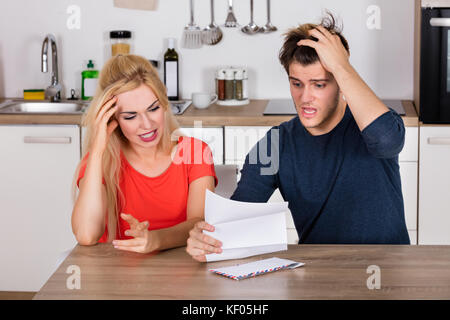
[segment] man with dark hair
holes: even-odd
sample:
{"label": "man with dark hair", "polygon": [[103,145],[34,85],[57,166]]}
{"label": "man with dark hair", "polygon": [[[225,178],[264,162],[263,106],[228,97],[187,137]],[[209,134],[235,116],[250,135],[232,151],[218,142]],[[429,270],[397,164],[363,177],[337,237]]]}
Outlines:
{"label": "man with dark hair", "polygon": [[[287,31],[279,58],[288,75],[291,93],[298,115],[291,120],[271,129],[247,156],[238,186],[231,199],[252,202],[266,202],[278,187],[282,196],[288,202],[299,237],[299,243],[330,244],[410,244],[406,227],[398,161],[398,155],[403,148],[405,131],[402,119],[396,112],[387,108],[360,77],[349,62],[349,45],[335,25],[335,19],[331,15],[318,25],[308,24]],[[187,251],[196,260],[205,262],[205,254],[221,252],[221,242],[204,234],[202,230],[213,231],[213,227],[202,220],[192,229],[188,240]],[[267,166],[260,162],[258,150],[264,147],[270,153],[279,152],[278,171],[271,174],[261,174],[261,169]],[[259,159],[252,164],[252,155]]]}

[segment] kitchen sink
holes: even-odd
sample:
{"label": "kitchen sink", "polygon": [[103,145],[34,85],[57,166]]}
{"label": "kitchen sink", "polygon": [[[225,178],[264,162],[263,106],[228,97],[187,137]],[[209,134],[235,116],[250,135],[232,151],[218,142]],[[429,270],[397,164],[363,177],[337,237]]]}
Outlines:
{"label": "kitchen sink", "polygon": [[86,103],[80,102],[76,103],[72,102],[53,102],[41,101],[37,102],[11,101],[6,101],[0,104],[0,114],[82,114],[89,105]]}

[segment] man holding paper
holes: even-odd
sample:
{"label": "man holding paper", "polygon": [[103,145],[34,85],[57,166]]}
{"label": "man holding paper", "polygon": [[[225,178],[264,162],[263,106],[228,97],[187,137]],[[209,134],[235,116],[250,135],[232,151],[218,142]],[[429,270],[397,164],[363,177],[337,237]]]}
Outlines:
{"label": "man holding paper", "polygon": [[[386,107],[360,77],[350,64],[348,43],[336,27],[334,17],[330,15],[318,25],[306,24],[290,30],[286,35],[284,44],[280,52],[280,60],[288,74],[291,94],[298,114],[295,118],[271,129],[248,154],[241,175],[241,179],[231,199],[249,202],[266,202],[278,187],[284,199],[288,202],[299,237],[299,243],[332,244],[410,244],[406,227],[398,161],[398,155],[403,148],[405,131],[402,119],[396,112]],[[203,233],[203,229],[212,232],[215,228],[202,220],[191,230],[186,251],[198,261],[205,261],[205,254],[221,253],[221,242]],[[278,154],[277,164],[268,164],[260,157],[267,149],[267,154]],[[275,168],[271,173],[268,167]]]}

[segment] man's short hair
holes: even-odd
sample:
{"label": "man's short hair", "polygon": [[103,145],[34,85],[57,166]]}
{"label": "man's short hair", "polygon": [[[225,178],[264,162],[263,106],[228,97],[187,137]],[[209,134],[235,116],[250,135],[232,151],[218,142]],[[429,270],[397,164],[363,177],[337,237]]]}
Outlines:
{"label": "man's short hair", "polygon": [[330,13],[328,12],[319,25],[315,24],[302,24],[295,28],[290,29],[284,34],[285,38],[284,43],[279,54],[279,60],[289,75],[289,67],[292,62],[297,62],[304,66],[310,65],[320,61],[319,57],[315,49],[308,46],[298,46],[297,43],[301,40],[308,39],[316,41],[318,40],[309,35],[309,31],[319,26],[322,26],[332,34],[338,35],[347,52],[350,53],[348,42],[341,33],[343,29],[338,27],[335,17]]}

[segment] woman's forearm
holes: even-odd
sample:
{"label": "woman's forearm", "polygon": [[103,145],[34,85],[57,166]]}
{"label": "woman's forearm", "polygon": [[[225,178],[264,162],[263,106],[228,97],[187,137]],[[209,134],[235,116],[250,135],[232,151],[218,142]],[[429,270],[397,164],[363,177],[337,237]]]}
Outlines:
{"label": "woman's forearm", "polygon": [[74,206],[72,217],[72,228],[78,242],[83,245],[90,245],[95,244],[104,232],[105,224],[106,201],[105,188],[102,183],[103,176],[102,173],[102,154],[90,154],[87,165],[84,177],[80,182],[79,195]]}
{"label": "woman's forearm", "polygon": [[187,239],[189,238],[189,232],[194,226],[198,222],[202,220],[202,218],[192,218],[187,220],[172,227],[152,231],[150,232],[155,232],[156,237],[155,238],[156,243],[155,244],[156,250],[164,250],[184,246],[186,246]]}

